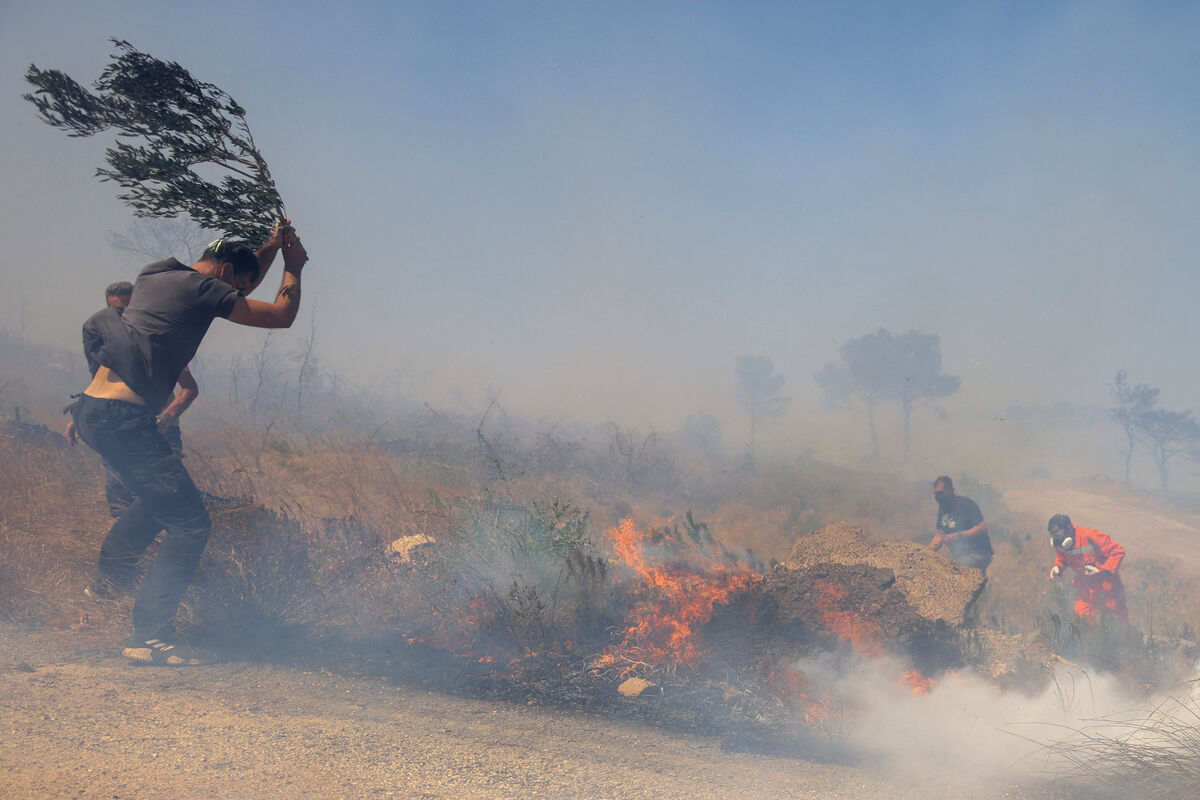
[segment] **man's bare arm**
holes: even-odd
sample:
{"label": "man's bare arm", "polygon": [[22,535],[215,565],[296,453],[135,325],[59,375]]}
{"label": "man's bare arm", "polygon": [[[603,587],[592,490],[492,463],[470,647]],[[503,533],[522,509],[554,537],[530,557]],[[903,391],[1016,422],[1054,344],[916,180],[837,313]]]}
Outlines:
{"label": "man's bare arm", "polygon": [[178,378],[179,390],[171,401],[158,416],[160,426],[166,426],[176,424],[178,419],[194,401],[198,397],[199,391],[198,384],[189,369],[185,367]]}
{"label": "man's bare arm", "polygon": [[987,532],[988,528],[986,521],[981,521],[980,523],[968,529],[958,532],[953,532],[947,533],[942,536],[942,541],[949,542],[961,537],[966,538],[970,538]]}
{"label": "man's bare arm", "polygon": [[274,302],[270,303],[244,298],[239,298],[228,318],[238,324],[261,328],[289,328],[298,314],[301,291],[301,272],[308,257],[299,237],[289,228],[283,235],[284,273],[280,288]]}
{"label": "man's bare arm", "polygon": [[988,527],[985,519],[981,521],[981,522],[974,526],[959,533],[959,535],[966,538],[972,537],[988,532]]}
{"label": "man's bare arm", "polygon": [[285,218],[277,220],[269,238],[256,252],[256,257],[259,267],[258,277],[246,291],[247,295],[254,291],[264,280],[276,255],[283,245],[285,232],[290,231],[290,220]]}

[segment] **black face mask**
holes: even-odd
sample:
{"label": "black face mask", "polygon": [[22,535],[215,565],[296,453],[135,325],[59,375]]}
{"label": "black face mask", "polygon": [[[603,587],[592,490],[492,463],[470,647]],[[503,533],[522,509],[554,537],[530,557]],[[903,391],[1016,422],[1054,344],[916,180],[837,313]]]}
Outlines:
{"label": "black face mask", "polygon": [[933,493],[935,500],[939,503],[943,503],[948,497],[947,492],[940,492],[936,491]]}

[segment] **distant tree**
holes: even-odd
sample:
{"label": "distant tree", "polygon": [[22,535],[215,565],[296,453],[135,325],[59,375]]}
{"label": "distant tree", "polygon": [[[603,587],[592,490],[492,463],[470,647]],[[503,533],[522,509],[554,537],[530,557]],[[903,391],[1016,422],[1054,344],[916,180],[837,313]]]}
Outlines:
{"label": "distant tree", "polygon": [[1126,484],[1130,483],[1132,456],[1143,434],[1143,415],[1154,409],[1157,404],[1159,389],[1150,387],[1146,384],[1129,385],[1125,370],[1119,370],[1109,388],[1115,405],[1111,412],[1112,418],[1122,429],[1125,439],[1121,447],[1124,463],[1124,477]]}
{"label": "distant tree", "polygon": [[767,356],[743,355],[736,359],[736,372],[739,382],[736,398],[746,411],[750,420],[749,461],[752,469],[756,463],[756,440],[759,427],[783,417],[792,399],[779,394],[785,383],[785,377],[775,372],[772,360]]}
{"label": "distant tree", "polygon": [[186,217],[176,218],[142,218],[134,220],[123,232],[109,232],[108,242],[115,249],[132,254],[147,262],[161,260],[172,256],[181,258],[189,265],[197,261],[207,245],[220,235],[201,227]]}
{"label": "distant tree", "polygon": [[1200,425],[1191,416],[1191,411],[1176,412],[1159,409],[1149,409],[1138,416],[1138,426],[1140,433],[1158,468],[1161,488],[1164,493],[1169,490],[1168,473],[1170,464],[1180,456],[1188,456],[1197,461],[1197,449],[1200,445]]}
{"label": "distant tree", "polygon": [[889,367],[890,363],[887,351],[891,343],[891,336],[881,329],[878,334],[871,334],[848,341],[840,348],[841,365],[829,363],[813,377],[823,390],[826,404],[829,408],[848,408],[856,401],[862,404],[866,413],[873,457],[879,457],[880,450],[875,411],[880,401],[887,398],[884,383],[879,376],[880,371]]}
{"label": "distant tree", "polygon": [[912,331],[896,337],[883,328],[873,333],[847,341],[839,350],[840,364],[829,363],[813,377],[824,392],[827,404],[833,407],[845,407],[854,402],[862,403],[867,413],[873,455],[878,456],[880,451],[874,410],[882,402],[896,402],[902,411],[904,438],[904,458],[908,461],[910,454],[910,425],[913,410],[938,398],[952,395],[959,389],[961,381],[957,376],[943,374],[939,335]]}

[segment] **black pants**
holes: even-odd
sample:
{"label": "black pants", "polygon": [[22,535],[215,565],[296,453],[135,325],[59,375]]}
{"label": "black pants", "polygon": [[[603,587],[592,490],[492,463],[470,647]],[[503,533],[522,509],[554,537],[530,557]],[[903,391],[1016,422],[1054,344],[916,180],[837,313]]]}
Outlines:
{"label": "black pants", "polygon": [[[104,489],[110,515],[114,519],[119,519],[134,501],[135,495],[114,469],[105,462],[105,472]],[[179,455],[183,458],[183,448],[180,428],[176,425],[171,425],[162,435]]]}
{"label": "black pants", "polygon": [[987,569],[991,562],[993,555],[991,551],[980,552],[979,550],[965,553],[955,554],[951,552],[952,557],[958,562],[966,566],[973,567],[980,569],[986,573]]}
{"label": "black pants", "polygon": [[83,394],[72,409],[77,432],[133,494],[134,499],[114,523],[102,545],[99,558],[99,575],[119,584],[132,585],[140,557],[162,529],[166,531],[155,559],[139,586],[133,609],[133,634],[140,638],[171,636],[171,622],[197,568],[211,530],[211,522],[198,490],[187,472],[178,453],[158,430],[154,414],[146,407],[115,400],[96,399]]}

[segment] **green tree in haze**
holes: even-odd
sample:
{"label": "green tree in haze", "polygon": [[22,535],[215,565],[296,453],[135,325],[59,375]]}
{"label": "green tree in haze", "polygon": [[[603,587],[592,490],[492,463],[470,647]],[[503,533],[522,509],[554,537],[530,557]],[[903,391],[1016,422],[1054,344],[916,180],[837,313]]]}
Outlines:
{"label": "green tree in haze", "polygon": [[1124,479],[1126,484],[1130,483],[1132,457],[1143,433],[1142,427],[1143,415],[1154,409],[1157,404],[1159,389],[1150,387],[1146,384],[1129,385],[1125,370],[1119,370],[1109,388],[1115,405],[1111,412],[1112,418],[1121,428],[1125,437],[1121,450],[1124,462]]}
{"label": "green tree in haze", "polygon": [[1197,450],[1200,445],[1200,425],[1191,416],[1191,411],[1176,412],[1159,409],[1152,409],[1141,413],[1138,424],[1147,445],[1159,471],[1161,489],[1165,493],[1169,491],[1169,468],[1171,463],[1181,456],[1187,456],[1199,461]]}
{"label": "green tree in haze", "polygon": [[30,66],[25,77],[36,89],[23,97],[35,106],[42,120],[74,137],[86,137],[113,130],[117,140],[106,152],[106,166],[97,168],[96,177],[116,182],[125,191],[117,196],[142,217],[176,217],[184,213],[203,229],[218,230],[255,243],[267,239],[275,217],[285,216],[282,202],[266,163],[255,145],[245,118],[245,109],[219,87],[198,81],[178,63],[161,61],[120,40],[111,39],[118,51],[93,85],[92,93],[63,72]]}
{"label": "green tree in haze", "polygon": [[772,360],[767,356],[743,355],[737,357],[735,369],[739,382],[736,398],[748,414],[750,425],[748,458],[752,470],[756,464],[756,445],[758,429],[763,425],[782,418],[792,400],[779,394],[785,383],[785,377],[775,372]]}
{"label": "green tree in haze", "polygon": [[827,405],[831,407],[847,407],[858,401],[866,409],[873,456],[878,457],[880,450],[875,415],[879,403],[894,402],[900,407],[903,419],[903,459],[909,460],[911,417],[914,409],[931,404],[935,399],[952,395],[958,391],[961,381],[957,376],[943,374],[939,335],[913,331],[897,336],[881,328],[876,332],[848,341],[839,349],[840,363],[829,363],[813,377],[824,392]]}
{"label": "green tree in haze", "polygon": [[1126,446],[1121,449],[1125,459],[1125,480],[1129,483],[1132,452],[1139,443],[1149,452],[1158,470],[1161,490],[1165,493],[1169,491],[1169,476],[1171,465],[1181,457],[1200,463],[1200,424],[1192,416],[1190,411],[1170,411],[1158,407],[1159,389],[1143,384],[1129,385],[1125,370],[1119,370],[1110,386],[1110,392],[1116,406],[1111,411],[1113,420],[1121,426],[1126,438]]}

